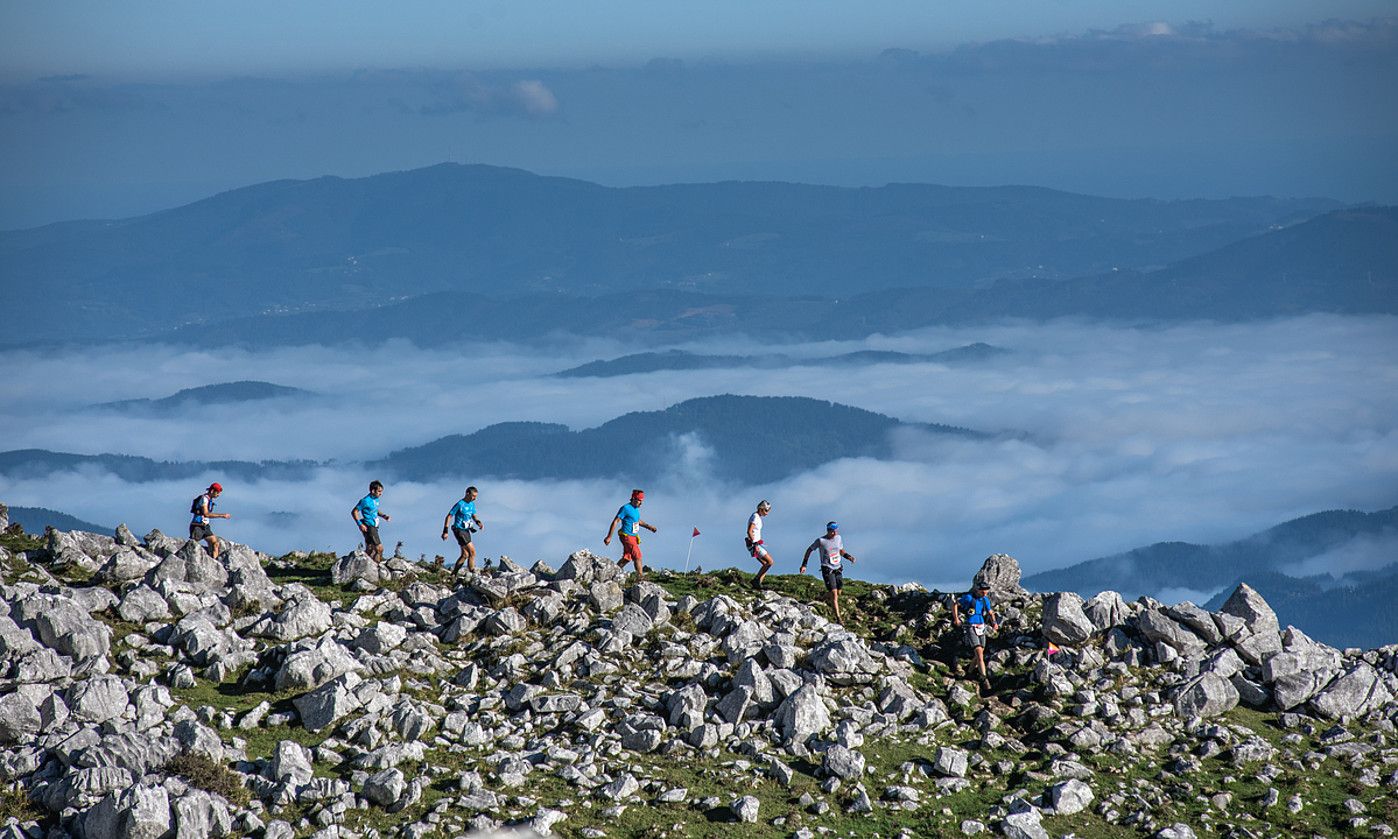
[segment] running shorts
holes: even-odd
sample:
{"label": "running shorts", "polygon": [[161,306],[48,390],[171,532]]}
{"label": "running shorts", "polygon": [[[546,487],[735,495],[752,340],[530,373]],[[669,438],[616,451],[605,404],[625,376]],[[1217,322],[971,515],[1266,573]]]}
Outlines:
{"label": "running shorts", "polygon": [[843,574],[842,569],[834,569],[821,567],[822,574],[827,590],[833,591],[842,590],[843,584]]}
{"label": "running shorts", "polygon": [[189,538],[197,542],[202,541],[214,534],[209,524],[191,523],[189,527]]}
{"label": "running shorts", "polygon": [[452,527],[451,532],[455,537],[458,545],[464,547],[470,544],[472,540],[470,529],[458,528]]}
{"label": "running shorts", "polygon": [[623,534],[619,536],[623,548],[622,557],[624,559],[641,560],[642,555],[639,536]]}
{"label": "running shorts", "polygon": [[368,526],[366,525],[364,529],[364,540],[366,547],[374,547],[382,545],[377,526]]}

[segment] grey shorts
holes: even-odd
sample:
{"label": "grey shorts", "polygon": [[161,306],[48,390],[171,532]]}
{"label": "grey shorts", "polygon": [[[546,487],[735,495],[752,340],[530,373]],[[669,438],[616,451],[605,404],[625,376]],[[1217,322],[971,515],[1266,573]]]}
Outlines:
{"label": "grey shorts", "polygon": [[832,591],[842,590],[843,586],[843,578],[842,569],[834,569],[822,567],[822,574],[827,590]]}
{"label": "grey shorts", "polygon": [[189,538],[197,542],[202,541],[214,535],[210,525],[204,524],[191,523],[189,529]]}
{"label": "grey shorts", "polygon": [[452,527],[451,532],[455,537],[458,545],[464,547],[470,544],[472,541],[471,531],[468,529]]}
{"label": "grey shorts", "polygon": [[366,547],[374,547],[382,545],[377,526],[368,526],[366,525],[364,529],[364,540]]}
{"label": "grey shorts", "polygon": [[977,632],[972,624],[966,623],[963,628],[964,632],[964,642],[968,648],[985,647],[986,632]]}

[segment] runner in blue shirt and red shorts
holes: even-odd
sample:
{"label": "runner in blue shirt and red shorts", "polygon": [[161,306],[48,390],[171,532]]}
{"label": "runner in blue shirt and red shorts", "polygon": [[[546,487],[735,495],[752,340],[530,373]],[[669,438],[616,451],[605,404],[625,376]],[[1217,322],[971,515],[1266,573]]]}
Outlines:
{"label": "runner in blue shirt and red shorts", "polygon": [[640,545],[639,528],[644,528],[654,533],[658,532],[656,527],[640,519],[640,508],[644,501],[645,493],[639,489],[633,489],[630,501],[619,509],[610,526],[603,545],[609,545],[614,533],[618,535],[623,547],[622,557],[617,563],[619,567],[623,567],[629,562],[633,562],[637,581],[643,580],[642,555]]}

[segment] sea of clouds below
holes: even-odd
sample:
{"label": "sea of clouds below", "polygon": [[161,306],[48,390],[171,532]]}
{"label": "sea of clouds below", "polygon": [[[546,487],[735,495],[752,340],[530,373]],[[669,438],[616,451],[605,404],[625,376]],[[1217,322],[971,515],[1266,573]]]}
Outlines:
{"label": "sea of clouds below", "polygon": [[[53,353],[1,352],[0,447],[124,453],[164,459],[310,459],[336,462],[303,481],[228,482],[223,508],[235,515],[219,532],[271,552],[298,549],[349,550],[356,538],[347,512],[372,476],[355,464],[398,448],[508,420],[542,420],[587,428],[629,411],[659,409],[691,397],[720,393],[809,396],[850,404],[905,419],[1027,434],[980,443],[905,431],[896,437],[894,460],[847,459],[829,463],[773,485],[731,487],[707,475],[704,441],[688,439],[672,473],[651,484],[645,515],[662,529],[644,543],[650,562],[682,567],[692,526],[701,529],[692,560],[707,567],[750,564],[741,545],[743,525],[758,497],[775,503],[766,533],[782,570],[794,570],[802,551],[829,517],[842,520],[849,549],[864,560],[851,573],[869,579],[957,587],[989,552],[1010,552],[1032,573],[1167,539],[1206,543],[1233,540],[1299,515],[1334,508],[1380,509],[1398,502],[1398,318],[1308,316],[1242,325],[1196,324],[1143,328],[1064,322],[927,330],[860,341],[783,344],[780,352],[817,357],[863,349],[933,352],[982,340],[1013,353],[982,363],[684,371],[601,379],[558,379],[547,373],[633,350],[600,338],[544,348],[490,344],[459,350],[425,350],[400,342],[373,349],[307,348],[217,352],[128,346]],[[603,550],[600,537],[631,484],[612,480],[529,482],[466,476],[482,489],[481,555],[559,562],[577,546]],[[128,484],[105,473],[72,473],[39,479],[5,479],[0,496],[5,503],[54,508],[94,521],[183,532],[189,499],[206,480]],[[316,391],[320,399],[195,409],[166,418],[86,411],[93,402],[167,395],[186,386],[254,378]],[[412,556],[448,551],[439,539],[441,517],[467,482],[391,483],[382,507],[395,515],[383,535]],[[1388,541],[1338,562],[1335,571],[1354,571],[1396,555]],[[764,346],[749,339],[685,346],[699,352],[762,353]],[[1304,564],[1308,574],[1326,569],[1321,560]]]}

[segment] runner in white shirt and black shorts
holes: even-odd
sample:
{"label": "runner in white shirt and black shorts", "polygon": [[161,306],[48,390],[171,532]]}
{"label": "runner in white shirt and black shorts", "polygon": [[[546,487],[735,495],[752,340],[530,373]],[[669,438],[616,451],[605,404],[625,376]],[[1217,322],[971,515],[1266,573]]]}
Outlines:
{"label": "runner in white shirt and black shorts", "polygon": [[774,561],[769,551],[765,546],[762,536],[763,518],[770,513],[771,505],[769,501],[763,499],[757,506],[756,510],[748,520],[747,533],[745,539],[746,546],[751,556],[759,561],[761,568],[752,584],[754,589],[761,590],[763,582]]}

